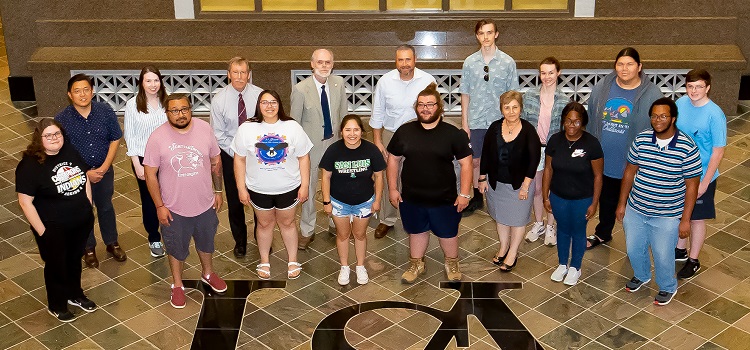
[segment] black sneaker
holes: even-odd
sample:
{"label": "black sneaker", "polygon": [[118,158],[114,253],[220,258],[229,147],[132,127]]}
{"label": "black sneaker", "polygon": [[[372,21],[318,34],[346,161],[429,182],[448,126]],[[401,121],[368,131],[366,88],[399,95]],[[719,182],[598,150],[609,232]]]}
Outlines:
{"label": "black sneaker", "polygon": [[78,298],[68,300],[68,304],[74,306],[81,308],[83,311],[88,312],[92,312],[98,309],[97,305],[86,297],[84,296],[83,296]]}
{"label": "black sneaker", "polygon": [[633,277],[630,281],[626,283],[626,291],[631,292],[635,292],[639,290],[644,284],[649,282],[651,280],[650,279],[643,281],[640,280],[635,277]]}
{"label": "black sneaker", "polygon": [[665,292],[667,291],[659,291],[655,298],[654,303],[656,305],[662,305],[660,306],[666,305],[671,301],[674,296],[675,293]]}
{"label": "black sneaker", "polygon": [[683,249],[675,248],[675,261],[679,261],[682,262],[688,260],[688,254],[687,249]]}
{"label": "black sneaker", "polygon": [[62,322],[67,323],[74,321],[76,317],[73,313],[66,309],[66,310],[62,312],[58,312],[47,309],[48,313],[57,319]]}
{"label": "black sneaker", "polygon": [[694,259],[690,258],[680,270],[677,274],[677,278],[682,279],[689,279],[693,277],[700,269],[700,263],[698,259]]}

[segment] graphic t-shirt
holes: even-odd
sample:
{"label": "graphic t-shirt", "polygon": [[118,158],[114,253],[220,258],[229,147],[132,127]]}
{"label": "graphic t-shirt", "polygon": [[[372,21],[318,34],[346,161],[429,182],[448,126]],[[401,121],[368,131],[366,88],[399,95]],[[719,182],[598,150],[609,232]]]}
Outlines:
{"label": "graphic t-shirt", "polygon": [[67,223],[83,221],[93,214],[92,208],[85,191],[87,179],[86,172],[89,168],[72,145],[66,142],[57,155],[48,155],[43,164],[39,163],[35,157],[24,156],[18,165],[15,172],[16,180],[16,192],[25,194],[34,197],[33,203],[43,223],[56,222]]}
{"label": "graphic t-shirt", "polygon": [[149,138],[146,147],[143,164],[147,166],[158,168],[158,177],[163,203],[169,210],[181,216],[194,217],[206,211],[213,206],[214,196],[211,173],[211,158],[219,155],[220,149],[214,136],[211,126],[206,122],[197,118],[192,118],[193,125],[187,133],[181,134],[168,123],[163,124],[154,131]]}
{"label": "graphic t-shirt", "polygon": [[626,164],[626,158],[630,145],[628,141],[628,132],[631,122],[631,113],[633,109],[633,102],[635,98],[636,89],[628,90],[621,88],[614,79],[611,85],[607,101],[603,111],[603,115],[594,117],[602,118],[601,144],[604,155],[604,175],[614,178],[621,179],[623,175]]}
{"label": "graphic t-shirt", "polygon": [[349,149],[343,140],[339,140],[327,148],[320,162],[320,168],[332,172],[331,181],[331,197],[346,204],[357,205],[366,202],[374,195],[374,185],[373,174],[386,168],[385,160],[377,147],[364,139],[356,149]]}
{"label": "graphic t-shirt", "polygon": [[234,153],[247,158],[245,181],[247,188],[255,192],[270,195],[287,193],[301,185],[301,177],[298,157],[308,154],[312,148],[313,144],[300,125],[294,120],[283,121],[279,120],[273,124],[252,122],[246,122],[240,125],[232,145],[232,149]]}
{"label": "graphic t-shirt", "polygon": [[427,206],[435,206],[452,205],[457,198],[456,177],[453,163],[454,159],[462,159],[473,154],[466,133],[447,123],[441,121],[434,129],[425,129],[419,121],[413,121],[403,125],[397,130],[387,148],[388,152],[394,155],[404,157],[401,175],[403,200]]}
{"label": "graphic t-shirt", "polygon": [[591,161],[603,158],[602,149],[597,138],[585,131],[576,142],[570,142],[565,136],[564,132],[560,132],[551,136],[544,154],[552,158],[552,167],[553,173],[550,186],[550,191],[561,198],[572,200],[588,198],[593,196],[594,186],[594,175]]}

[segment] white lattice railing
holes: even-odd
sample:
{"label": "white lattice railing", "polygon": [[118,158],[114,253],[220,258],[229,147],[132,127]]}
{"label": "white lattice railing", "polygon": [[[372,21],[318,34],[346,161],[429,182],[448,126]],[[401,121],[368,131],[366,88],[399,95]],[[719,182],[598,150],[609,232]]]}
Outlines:
{"label": "white lattice railing", "polygon": [[[194,112],[206,115],[210,109],[210,101],[214,92],[228,84],[225,70],[196,70],[190,71],[166,70],[162,72],[168,92],[186,93],[191,96]],[[89,74],[94,80],[95,99],[109,103],[116,112],[123,113],[127,100],[134,96],[137,91],[137,82],[139,71],[131,70],[111,70],[107,71],[84,70],[71,71],[71,75],[81,73]],[[335,72],[344,78],[349,102],[349,111],[356,114],[369,115],[372,109],[372,95],[377,82],[388,70],[365,71],[359,70],[341,70]],[[612,71],[607,69],[565,69],[560,78],[560,87],[569,96],[585,105],[595,83]],[[458,91],[460,80],[460,70],[428,70],[436,79],[445,103],[446,114],[460,114],[460,95]],[[645,70],[649,79],[657,85],[665,96],[675,99],[685,94],[685,75],[688,69],[671,69],[669,70]],[[537,69],[523,69],[519,72],[520,91],[525,91],[539,83]],[[311,75],[310,70],[291,70],[291,81],[293,85]]]}

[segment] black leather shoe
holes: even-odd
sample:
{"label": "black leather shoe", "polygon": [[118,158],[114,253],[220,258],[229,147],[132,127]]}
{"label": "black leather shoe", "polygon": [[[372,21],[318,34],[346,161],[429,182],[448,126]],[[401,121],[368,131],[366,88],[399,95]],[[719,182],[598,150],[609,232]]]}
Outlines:
{"label": "black leather shoe", "polygon": [[246,255],[246,246],[244,245],[238,245],[234,247],[233,252],[235,258],[240,259],[245,257]]}

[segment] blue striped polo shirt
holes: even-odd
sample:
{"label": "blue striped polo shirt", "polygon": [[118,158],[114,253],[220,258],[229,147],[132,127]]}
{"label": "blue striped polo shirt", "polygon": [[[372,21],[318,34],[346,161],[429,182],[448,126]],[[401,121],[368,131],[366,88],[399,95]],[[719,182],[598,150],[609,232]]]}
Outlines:
{"label": "blue striped polo shirt", "polygon": [[701,161],[698,149],[694,141],[678,129],[666,148],[660,149],[656,142],[656,137],[653,129],[647,129],[638,134],[630,148],[627,159],[629,163],[638,166],[631,192],[628,199],[628,205],[638,212],[646,216],[663,217],[682,217],[686,188],[685,179],[701,176]]}

